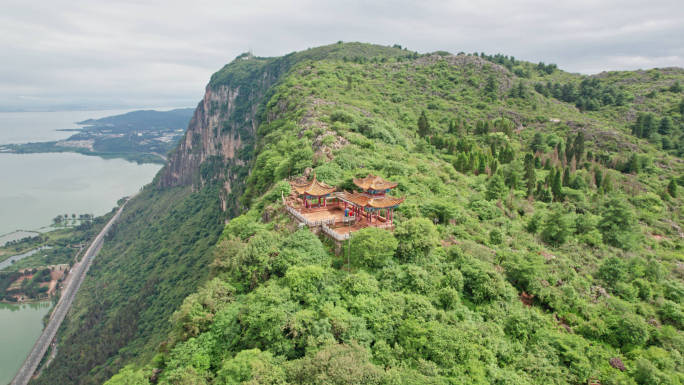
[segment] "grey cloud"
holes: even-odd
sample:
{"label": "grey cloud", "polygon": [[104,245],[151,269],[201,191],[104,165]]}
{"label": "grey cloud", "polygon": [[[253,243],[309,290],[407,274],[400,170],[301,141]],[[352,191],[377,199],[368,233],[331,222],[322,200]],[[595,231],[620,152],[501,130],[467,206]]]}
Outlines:
{"label": "grey cloud", "polygon": [[684,65],[684,12],[679,1],[586,0],[562,1],[425,0],[421,1],[330,1],[202,0],[189,2],[152,0],[146,1],[110,1],[58,0],[33,2],[4,0],[0,22],[0,108],[78,104],[143,106],[193,104],[199,99],[210,75],[237,55],[250,49],[259,56],[274,56],[341,40],[403,45],[421,52],[438,50],[497,53],[501,52],[524,60],[552,62],[571,72],[593,73],[602,71]]}

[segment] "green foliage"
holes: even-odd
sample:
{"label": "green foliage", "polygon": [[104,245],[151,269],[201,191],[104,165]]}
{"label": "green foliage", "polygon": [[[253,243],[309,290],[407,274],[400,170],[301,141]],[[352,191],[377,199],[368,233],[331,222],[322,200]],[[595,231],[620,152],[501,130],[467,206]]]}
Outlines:
{"label": "green foliage", "polygon": [[507,190],[503,177],[497,173],[490,178],[487,185],[486,196],[487,200],[495,200],[500,199],[503,197]]}
{"label": "green foliage", "polygon": [[177,338],[181,340],[185,340],[191,337],[196,337],[210,326],[216,313],[220,310],[220,306],[228,302],[232,299],[235,290],[228,284],[218,279],[211,280],[197,292],[185,298],[179,310],[174,313],[172,317],[172,322],[177,326]]}
{"label": "green foliage", "polygon": [[677,183],[674,179],[670,179],[669,184],[668,182],[667,190],[671,197],[676,198],[677,196],[677,192],[678,188]]}
{"label": "green foliage", "polygon": [[418,129],[418,133],[422,138],[428,137],[431,133],[431,129],[430,124],[427,117],[425,113],[425,111],[422,111],[417,123]]}
{"label": "green foliage", "polygon": [[132,366],[127,366],[120,370],[119,373],[115,375],[104,384],[107,385],[149,385],[149,374],[144,372],[143,370],[136,370]]}
{"label": "green foliage", "polygon": [[[154,367],[160,371],[158,383],[275,383],[552,384],[677,382],[681,377],[681,279],[680,198],[664,194],[668,179],[680,182],[678,96],[664,90],[682,76],[677,71],[611,72],[595,78],[567,73],[552,65],[537,65],[502,56],[430,54],[422,55],[394,48],[341,43],[269,60],[246,56],[216,76],[214,86],[241,86],[253,98],[244,111],[259,109],[253,146],[245,146],[240,171],[216,169],[234,176],[227,204],[240,203],[241,215],[231,219],[211,251],[198,260],[215,257],[208,274],[213,280],[183,303],[170,301],[168,313],[154,325],[164,325],[170,311],[177,311]],[[407,197],[397,210],[395,232],[376,229],[358,230],[341,250],[329,239],[295,227],[279,200],[290,191],[286,178],[311,167],[321,180],[346,190],[354,189],[351,179],[373,172],[399,183],[391,195]],[[647,137],[630,135],[631,117],[641,114],[641,127],[650,129]],[[665,115],[674,123],[667,140],[657,131]],[[623,373],[609,365],[612,357],[619,357],[627,368]],[[625,239],[640,247],[638,252],[624,251]],[[124,350],[115,367],[127,362]],[[346,252],[354,262],[347,268]],[[195,234],[197,225],[182,234]]]}
{"label": "green foliage", "polygon": [[398,245],[397,239],[391,233],[384,230],[373,227],[369,227],[361,230],[354,233],[350,243],[350,255],[352,262],[355,266],[376,268],[384,266],[389,262],[394,255]]}
{"label": "green foliage", "polygon": [[[187,296],[194,292],[207,279],[212,247],[217,242],[223,225],[217,193],[218,189],[211,185],[196,193],[191,193],[190,188],[178,188],[160,189],[150,185],[128,203],[118,223],[106,239],[104,247],[94,261],[82,286],[72,311],[79,315],[79,322],[63,324],[59,354],[36,382],[40,384],[50,384],[55,376],[93,383],[102,383],[135,357],[141,360],[150,359],[156,352],[156,347],[167,338],[173,327],[168,321]],[[108,359],[114,360],[105,365]]]}
{"label": "green foliage", "polygon": [[566,242],[568,238],[573,232],[573,219],[560,204],[554,204],[551,211],[548,212],[541,227],[541,236],[544,241],[554,246],[558,246]]}
{"label": "green foliage", "polygon": [[625,199],[620,197],[613,197],[605,202],[602,209],[602,217],[598,225],[598,227],[602,234],[604,242],[613,246],[625,249],[631,249],[636,246],[637,238],[636,219],[632,209],[625,203]]}
{"label": "green foliage", "polygon": [[281,367],[277,365],[272,355],[268,352],[263,352],[258,349],[242,350],[233,358],[224,360],[215,381],[222,384],[234,384],[236,385],[246,383],[273,384],[286,384],[284,371]]}
{"label": "green foliage", "polygon": [[398,242],[397,255],[402,261],[413,262],[421,261],[428,257],[434,248],[438,246],[439,242],[438,234],[435,227],[431,221],[425,218],[413,218],[399,224],[393,234]]}
{"label": "green foliage", "polygon": [[491,244],[498,245],[502,243],[503,241],[503,237],[501,233],[498,229],[495,229],[491,231],[489,235],[490,241]]}
{"label": "green foliage", "polygon": [[464,278],[464,291],[475,304],[480,304],[496,300],[501,300],[510,298],[512,294],[510,287],[501,276],[482,263],[471,258],[467,263],[463,263],[460,268]]}

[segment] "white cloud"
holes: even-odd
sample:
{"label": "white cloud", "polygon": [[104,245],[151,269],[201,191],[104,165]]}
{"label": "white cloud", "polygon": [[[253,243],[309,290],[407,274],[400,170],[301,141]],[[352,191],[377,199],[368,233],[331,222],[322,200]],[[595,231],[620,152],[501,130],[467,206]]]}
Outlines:
{"label": "white cloud", "polygon": [[0,106],[27,106],[27,101],[43,100],[47,104],[92,104],[167,105],[171,103],[192,104],[199,99],[211,74],[240,53],[250,49],[259,56],[274,56],[341,40],[403,45],[421,52],[439,50],[494,53],[501,52],[524,60],[552,62],[569,71],[591,73],[606,70],[675,66],[684,66],[684,14],[679,1],[590,0],[560,1],[427,0],[421,1],[332,1],[200,0],[191,2],[154,0],[142,1],[110,1],[58,0],[33,2],[4,0],[0,20]]}

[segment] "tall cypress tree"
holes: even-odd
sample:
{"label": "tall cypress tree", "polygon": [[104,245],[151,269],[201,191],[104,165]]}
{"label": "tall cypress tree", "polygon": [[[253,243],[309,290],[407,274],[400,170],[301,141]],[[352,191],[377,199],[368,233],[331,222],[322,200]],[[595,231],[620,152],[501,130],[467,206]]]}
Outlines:
{"label": "tall cypress tree", "polygon": [[584,156],[585,146],[585,140],[583,131],[579,131],[576,136],[574,142],[573,147],[575,159],[576,159],[577,163],[581,162]]}
{"label": "tall cypress tree", "polygon": [[603,174],[601,169],[598,166],[594,168],[594,171],[595,181],[597,189],[600,189],[602,185]]}
{"label": "tall cypress tree", "polygon": [[641,137],[644,138],[649,138],[653,132],[655,128],[655,119],[653,114],[649,113],[644,116],[643,121],[641,133]]}
{"label": "tall cypress tree", "polygon": [[564,170],[564,171],[562,179],[562,185],[566,187],[569,186],[570,182],[570,178],[571,176],[569,167],[566,166]]}
{"label": "tall cypress tree", "polygon": [[529,197],[533,195],[534,189],[536,185],[536,176],[535,171],[534,158],[532,154],[526,154],[524,162],[525,164],[525,175],[527,191],[527,196]]}
{"label": "tall cypress tree", "polygon": [[674,178],[672,178],[669,183],[667,189],[668,193],[673,197],[677,197],[677,187],[678,189],[677,183]]}
{"label": "tall cypress tree", "polygon": [[562,190],[561,171],[557,169],[554,173],[551,185],[552,194],[555,201],[561,201],[562,199]]}
{"label": "tall cypress tree", "polygon": [[418,120],[418,135],[424,138],[430,135],[430,125],[427,117],[425,113],[425,111],[422,111],[420,116]]}
{"label": "tall cypress tree", "polygon": [[658,129],[658,133],[662,135],[669,135],[671,132],[673,128],[673,124],[672,119],[668,116],[661,118],[661,120]]}

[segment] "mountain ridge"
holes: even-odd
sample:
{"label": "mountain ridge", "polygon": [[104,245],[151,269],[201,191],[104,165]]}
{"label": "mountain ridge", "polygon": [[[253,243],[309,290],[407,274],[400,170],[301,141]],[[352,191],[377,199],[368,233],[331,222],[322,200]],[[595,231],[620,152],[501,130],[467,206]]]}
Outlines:
{"label": "mountain ridge", "polygon": [[[587,383],[681,383],[681,262],[681,199],[675,189],[682,181],[682,95],[675,85],[684,80],[681,72],[644,71],[650,82],[629,82],[628,73],[615,73],[595,83],[546,65],[528,63],[501,56],[418,54],[396,48],[344,43],[270,59],[241,56],[213,75],[186,135],[137,207],[149,205],[154,215],[138,210],[139,220],[184,222],[174,205],[196,198],[214,209],[199,210],[193,225],[183,227],[194,243],[202,242],[203,218],[211,218],[211,231],[223,231],[193,255],[193,280],[172,264],[189,256],[184,250],[167,249],[155,234],[169,236],[170,226],[160,225],[144,240],[145,248],[164,248],[163,265],[122,247],[141,249],[142,240],[113,238],[111,261],[123,273],[128,263],[142,260],[157,266],[147,282],[182,282],[180,294],[168,289],[165,315],[175,312],[168,323],[147,311],[136,320],[147,327],[130,331],[117,350],[102,355],[87,370],[68,377],[72,383],[96,383],[123,369],[107,383],[349,383]],[[408,198],[397,212],[397,231],[360,235],[344,257],[335,255],[328,240],[297,229],[283,209],[280,197],[289,192],[288,178],[314,171],[319,179],[343,189],[352,189],[351,178],[374,173],[398,182],[397,193]],[[160,305],[144,305],[162,294],[127,290],[143,309],[161,310]],[[59,343],[73,341],[79,327],[75,322]],[[364,259],[364,247],[384,256],[377,261]],[[94,305],[85,294],[78,315]],[[136,225],[133,216],[121,229],[128,235]],[[644,138],[634,135],[636,125],[650,133]],[[128,318],[111,303],[104,310]],[[129,280],[145,278],[133,268]],[[183,191],[182,197],[172,197],[170,191]],[[124,279],[114,276],[122,292]]]}

